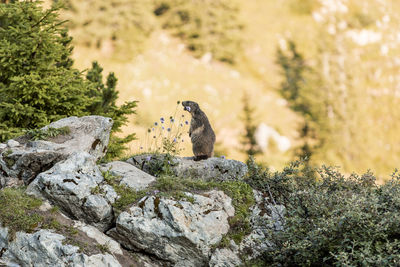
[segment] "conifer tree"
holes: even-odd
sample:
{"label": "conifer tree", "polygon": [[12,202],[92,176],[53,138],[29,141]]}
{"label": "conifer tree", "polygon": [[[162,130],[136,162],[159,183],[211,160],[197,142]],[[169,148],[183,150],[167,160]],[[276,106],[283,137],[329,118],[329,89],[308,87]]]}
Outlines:
{"label": "conifer tree", "polygon": [[[73,63],[71,57],[72,49],[71,40],[62,22],[58,20],[58,12],[59,7],[55,6],[47,10],[43,10],[39,2],[24,1],[18,2],[12,2],[0,5],[0,142],[22,134],[27,130],[42,127],[53,121],[70,116],[81,116],[93,114],[111,117],[115,122],[112,131],[116,133],[127,120],[127,115],[134,113],[135,101],[125,103],[120,107],[116,107],[117,92],[115,88],[117,81],[113,73],[109,75],[105,87],[102,81],[100,66],[95,62],[85,78],[80,71],[72,67]],[[132,139],[132,134],[125,139],[111,138],[110,150],[114,156],[123,150],[122,145]]]}

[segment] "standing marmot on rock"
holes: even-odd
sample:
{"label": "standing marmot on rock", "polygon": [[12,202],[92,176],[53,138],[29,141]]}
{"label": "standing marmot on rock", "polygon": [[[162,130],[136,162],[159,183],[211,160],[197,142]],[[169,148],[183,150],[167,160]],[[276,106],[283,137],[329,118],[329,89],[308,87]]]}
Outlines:
{"label": "standing marmot on rock", "polygon": [[206,159],[213,156],[214,145],[215,141],[215,134],[213,130],[205,113],[202,111],[197,103],[192,101],[183,101],[182,104],[184,106],[184,110],[188,111],[192,117],[189,132],[189,136],[191,139],[192,145],[192,149],[195,156],[194,160],[198,161],[199,160]]}

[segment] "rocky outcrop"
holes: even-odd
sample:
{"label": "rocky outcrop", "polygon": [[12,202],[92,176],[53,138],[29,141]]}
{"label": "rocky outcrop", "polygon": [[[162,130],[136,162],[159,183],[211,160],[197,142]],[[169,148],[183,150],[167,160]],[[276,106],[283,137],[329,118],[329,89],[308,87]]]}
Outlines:
{"label": "rocky outcrop", "polygon": [[110,230],[108,234],[121,242],[126,247],[133,250],[143,250],[176,266],[203,266],[208,263],[211,252],[211,246],[218,243],[222,237],[229,230],[228,217],[234,215],[234,209],[231,204],[231,199],[220,191],[211,191],[202,195],[192,194],[188,193],[188,197],[192,199],[192,203],[188,201],[181,201],[154,196],[146,197],[139,202],[139,204],[132,207],[126,212],[121,213],[117,220],[115,229]]}
{"label": "rocky outcrop", "polygon": [[[257,203],[251,210],[251,233],[238,245],[232,239],[227,247],[220,247],[219,243],[230,230],[229,218],[235,215],[232,199],[221,191],[206,189],[194,189],[190,192],[159,192],[156,188],[171,177],[159,180],[155,175],[166,165],[176,176],[174,182],[182,178],[193,178],[205,181],[242,181],[247,173],[247,166],[242,162],[220,158],[195,161],[191,158],[169,157],[162,155],[141,155],[132,157],[125,162],[115,161],[99,166],[95,163],[105,154],[112,123],[110,119],[97,116],[65,118],[42,128],[43,132],[52,128],[68,127],[69,132],[43,140],[28,140],[27,136],[20,137],[0,145],[0,189],[5,186],[28,185],[26,193],[47,201],[39,209],[39,214],[48,216],[56,205],[62,212],[53,218],[63,229],[47,230],[39,229],[48,223],[40,222],[34,233],[17,232],[15,239],[10,241],[7,228],[0,227],[0,265],[16,266],[128,266],[239,266],[243,264],[239,256],[244,253],[250,259],[256,258],[274,245],[266,240],[268,230],[282,231],[284,224],[284,206],[267,204],[268,200],[261,193],[253,191]],[[75,241],[91,243],[92,248],[83,252],[73,245]],[[77,239],[70,237],[68,229],[79,232]],[[118,208],[114,214],[113,203]],[[137,195],[145,197],[138,201]],[[125,186],[135,190],[124,190]],[[221,183],[227,185],[242,183]],[[199,183],[208,185],[219,183]]]}
{"label": "rocky outcrop", "polygon": [[[194,178],[201,179],[206,181],[213,180],[225,181],[226,180],[241,180],[247,174],[247,165],[239,161],[226,159],[221,157],[217,158],[215,157],[199,161],[195,161],[190,157],[183,158],[179,157],[175,157],[169,161],[170,166],[175,175],[181,177]],[[150,174],[153,174],[155,162],[161,162],[165,160],[164,155],[138,155],[127,160],[127,162]]]}
{"label": "rocky outcrop", "polygon": [[[20,232],[17,233],[15,239],[11,242],[6,241],[8,236],[0,235],[0,245],[5,243],[4,249],[5,253],[2,253],[1,260],[5,266],[33,266],[37,267],[58,266],[90,266],[94,267],[101,266],[111,266],[116,267],[121,266],[117,260],[110,254],[98,254],[89,256],[79,252],[79,248],[75,246],[62,244],[66,237],[59,234],[46,230],[40,230],[32,234]],[[4,233],[8,229],[0,227],[0,233]]]}
{"label": "rocky outcrop", "polygon": [[111,119],[99,116],[87,116],[82,118],[73,117],[62,119],[42,128],[41,131],[45,132],[52,128],[60,128],[65,127],[68,129],[68,133],[50,137],[46,140],[30,140],[28,135],[19,137],[14,140],[10,140],[5,144],[0,144],[0,187],[23,184],[28,185],[37,175],[49,169],[58,162],[66,159],[75,152],[87,152],[97,160],[104,156],[107,148],[111,128],[113,123]]}
{"label": "rocky outcrop", "polygon": [[[82,220],[87,223],[95,226],[103,231],[109,228],[112,223],[113,217],[113,212],[111,204],[115,201],[117,195],[112,187],[102,183],[104,179],[96,163],[96,159],[92,156],[85,152],[78,152],[73,154],[66,160],[58,163],[47,171],[42,173],[28,186],[27,193],[37,197],[47,199],[54,205],[58,206],[73,218]],[[95,194],[94,191],[105,192],[102,194]],[[99,190],[94,189],[99,188]]]}

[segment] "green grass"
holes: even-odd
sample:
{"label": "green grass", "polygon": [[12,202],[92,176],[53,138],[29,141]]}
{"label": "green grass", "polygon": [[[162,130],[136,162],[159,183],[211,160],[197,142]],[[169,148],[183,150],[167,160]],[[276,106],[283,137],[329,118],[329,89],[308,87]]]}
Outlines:
{"label": "green grass", "polygon": [[43,221],[43,217],[34,211],[42,204],[42,201],[33,197],[26,195],[23,188],[13,189],[15,188],[5,188],[0,191],[0,221],[3,227],[9,227],[9,236],[12,240],[15,236],[15,233],[19,231],[30,233]]}
{"label": "green grass", "polygon": [[40,129],[36,129],[28,130],[26,133],[27,136],[32,140],[46,140],[50,138],[56,137],[60,135],[66,135],[70,133],[71,131],[69,127],[67,126],[63,126],[65,127],[56,128],[50,127],[45,130]]}

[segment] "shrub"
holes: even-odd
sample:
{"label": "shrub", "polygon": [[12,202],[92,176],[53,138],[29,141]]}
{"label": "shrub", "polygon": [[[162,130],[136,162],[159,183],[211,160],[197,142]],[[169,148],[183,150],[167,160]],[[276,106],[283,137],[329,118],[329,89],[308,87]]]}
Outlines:
{"label": "shrub", "polygon": [[[107,78],[106,86],[103,84],[100,65],[93,63],[92,69],[88,71],[86,80],[79,70],[72,68],[72,62],[71,55],[72,51],[71,40],[62,24],[58,19],[58,7],[54,7],[48,10],[42,10],[39,1],[31,2],[23,1],[0,5],[0,142],[22,134],[27,130],[37,129],[63,117],[95,114],[110,117],[114,120],[113,132],[117,132],[127,120],[127,115],[133,113],[136,105],[135,101],[125,103],[120,107],[116,107],[117,92],[115,88],[117,80],[112,72]],[[123,143],[133,139],[132,135],[122,140],[112,135],[109,155],[113,157],[121,152]]]}
{"label": "shrub", "polygon": [[369,172],[361,176],[355,174],[345,177],[334,168],[324,167],[318,170],[318,175],[311,175],[302,168],[298,161],[281,172],[272,173],[257,166],[251,166],[251,176],[248,181],[258,189],[263,191],[271,203],[280,203],[286,206],[285,222],[283,231],[275,231],[268,229],[266,220],[265,227],[268,233],[267,239],[274,244],[274,248],[264,253],[262,260],[265,264],[273,266],[371,266],[381,266],[398,265],[400,261],[400,228],[397,223],[400,217],[398,213],[399,204],[400,178],[396,173],[390,182],[382,186],[375,185],[375,176]]}

